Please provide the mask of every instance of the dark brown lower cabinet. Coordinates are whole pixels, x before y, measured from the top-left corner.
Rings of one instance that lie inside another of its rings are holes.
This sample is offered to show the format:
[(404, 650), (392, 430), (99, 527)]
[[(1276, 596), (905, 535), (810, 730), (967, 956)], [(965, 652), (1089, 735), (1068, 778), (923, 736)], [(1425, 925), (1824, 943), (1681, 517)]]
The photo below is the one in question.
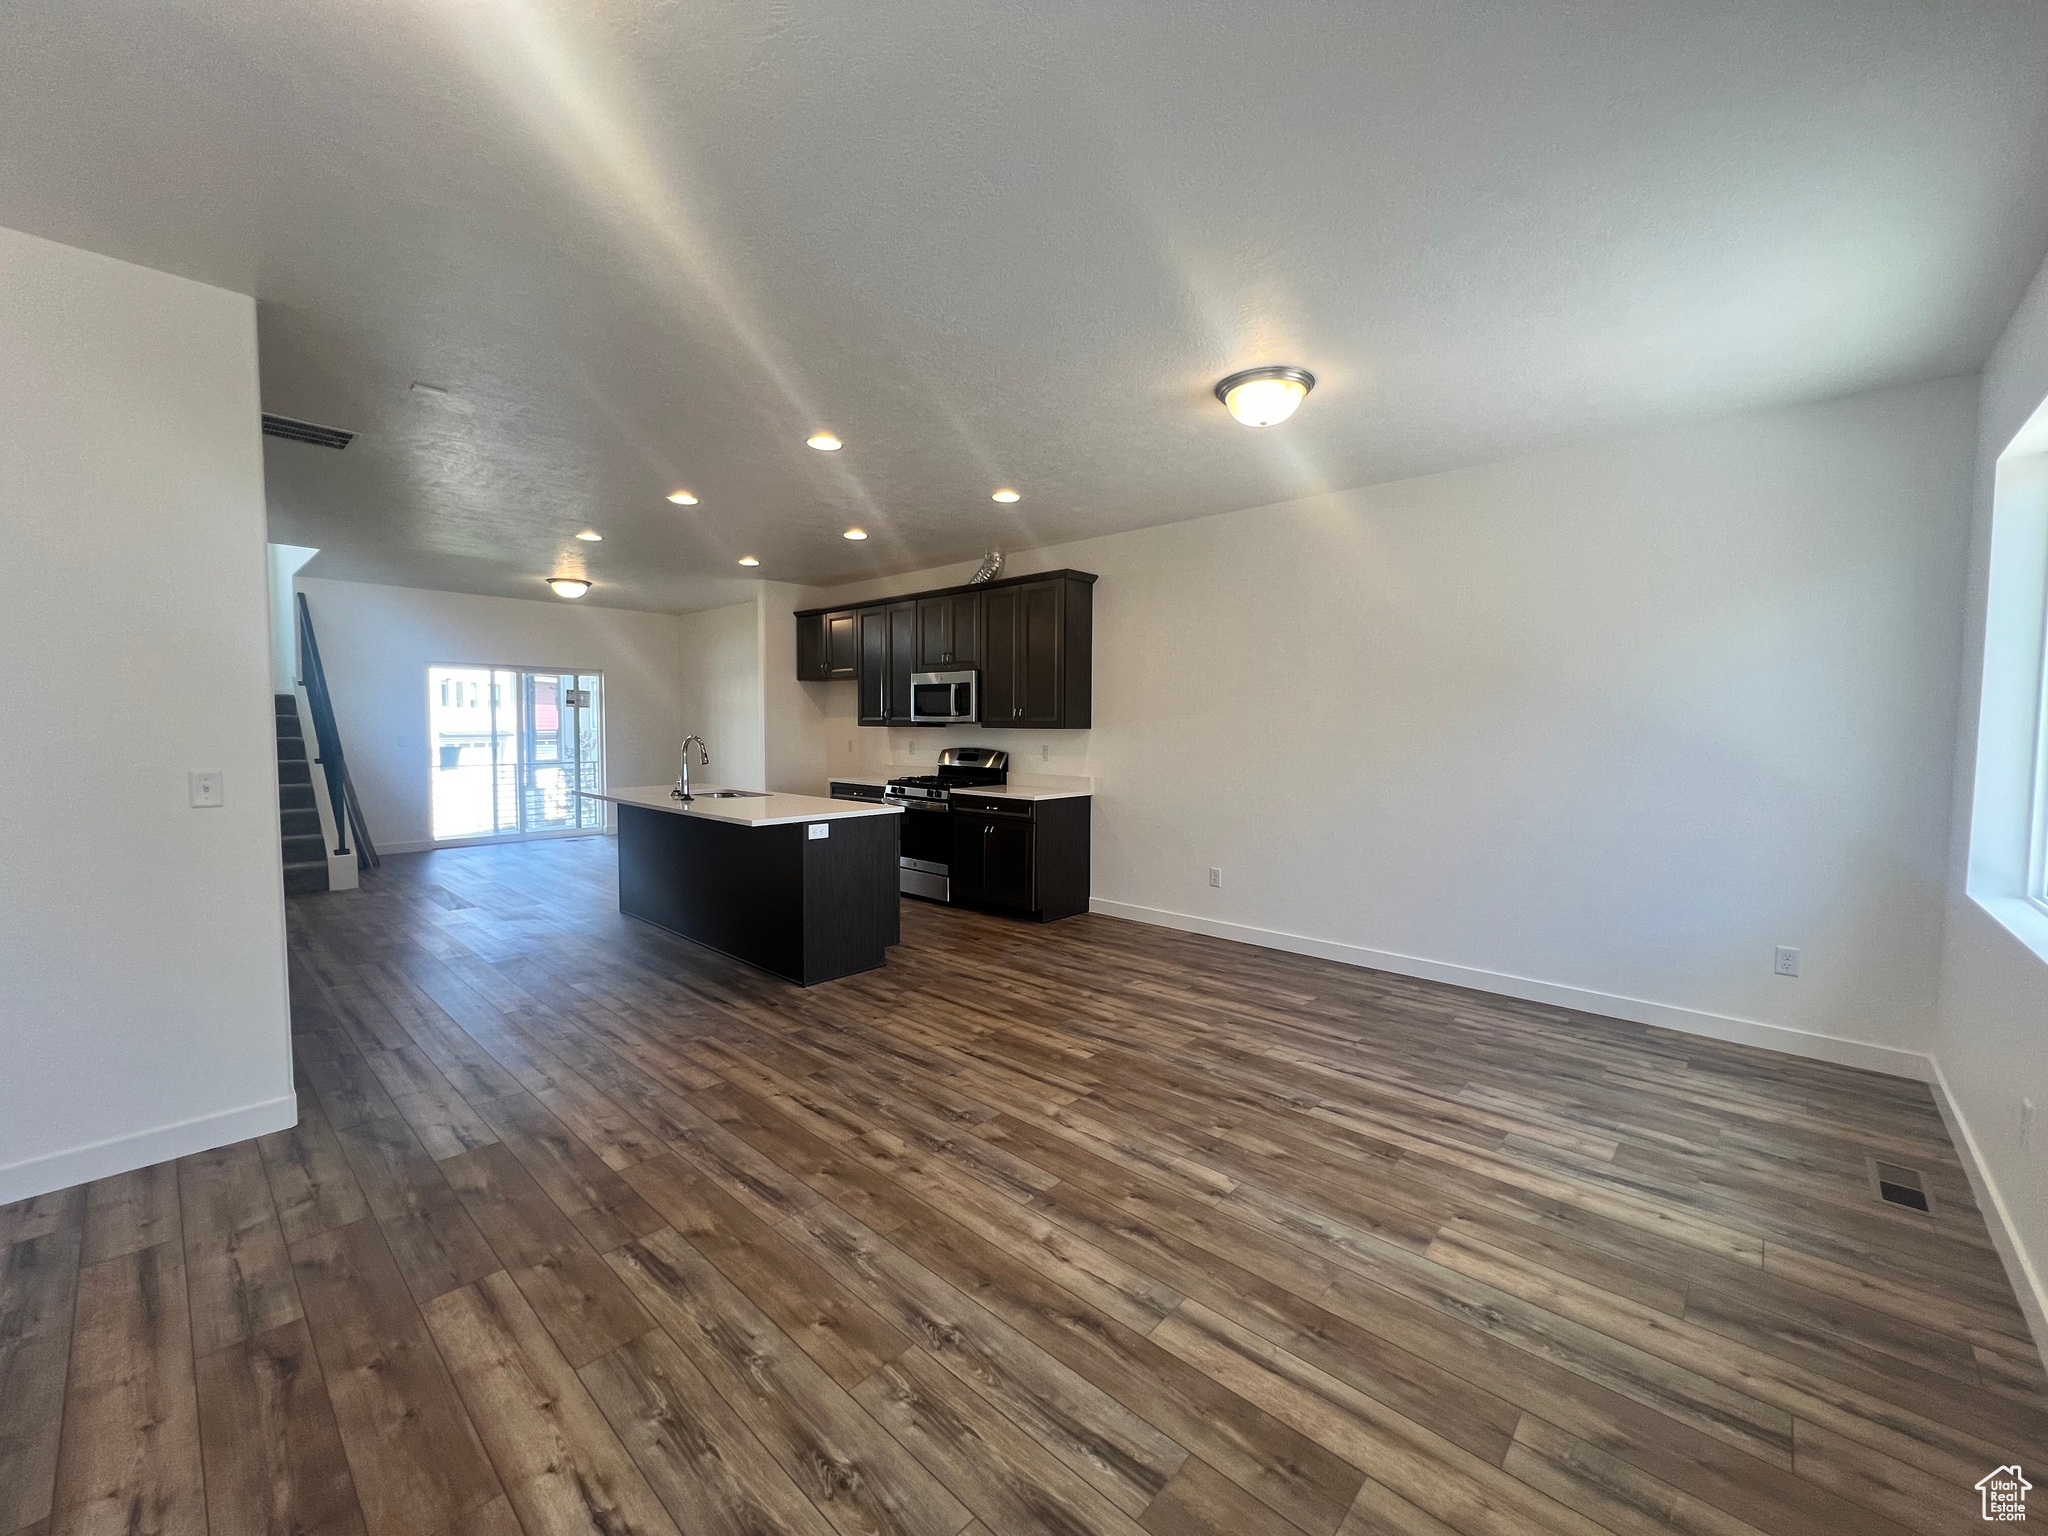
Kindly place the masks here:
[(952, 820), (951, 893), (953, 901), (989, 905), (1017, 911), (1041, 922), (1086, 912), (1089, 899), (1090, 799), (1085, 796), (1035, 802), (954, 794)]

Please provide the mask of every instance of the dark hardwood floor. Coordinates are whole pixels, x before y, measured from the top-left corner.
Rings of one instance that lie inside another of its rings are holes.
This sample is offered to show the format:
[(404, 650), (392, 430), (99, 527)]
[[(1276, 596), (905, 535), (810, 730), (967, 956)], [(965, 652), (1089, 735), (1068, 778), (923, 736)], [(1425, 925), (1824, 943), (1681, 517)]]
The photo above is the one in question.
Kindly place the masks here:
[[(291, 946), (302, 1121), (294, 1130), (0, 1209), (0, 1536), (543, 1536), (553, 1532), (952, 1536), (1098, 1532), (1174, 1536), (1575, 1535), (1874, 1536), (1981, 1529), (1974, 1483), (2001, 1463), (2048, 1464), (2048, 1385), (1931, 1097), (1921, 1085), (1090, 915), (1043, 928), (911, 902), (888, 968), (803, 992), (617, 915), (612, 844), (594, 838), (394, 857), (357, 892), (293, 899)], [(1920, 1170), (1934, 1209), (1921, 1215), (1876, 1199), (1872, 1158)]]

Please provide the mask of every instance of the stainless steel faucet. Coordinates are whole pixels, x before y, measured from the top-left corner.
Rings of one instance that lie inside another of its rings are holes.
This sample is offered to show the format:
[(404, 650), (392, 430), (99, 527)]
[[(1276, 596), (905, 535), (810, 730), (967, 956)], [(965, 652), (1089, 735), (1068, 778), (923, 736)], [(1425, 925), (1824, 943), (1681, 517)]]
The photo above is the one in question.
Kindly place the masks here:
[(689, 751), (692, 743), (696, 744), (700, 752), (699, 765), (708, 768), (710, 761), (708, 745), (701, 736), (693, 733), (685, 737), (681, 745), (681, 772), (676, 786), (672, 791), (672, 796), (686, 802), (692, 799), (689, 788), (689, 770), (690, 766)]

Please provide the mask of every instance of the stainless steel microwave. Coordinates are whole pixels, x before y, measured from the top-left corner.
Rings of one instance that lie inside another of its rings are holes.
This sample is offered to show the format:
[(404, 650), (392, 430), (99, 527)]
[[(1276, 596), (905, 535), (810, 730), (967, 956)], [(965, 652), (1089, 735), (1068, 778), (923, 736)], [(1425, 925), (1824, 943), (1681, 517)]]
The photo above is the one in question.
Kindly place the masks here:
[(974, 723), (977, 719), (977, 672), (970, 670), (912, 674), (910, 679), (911, 721), (916, 724)]

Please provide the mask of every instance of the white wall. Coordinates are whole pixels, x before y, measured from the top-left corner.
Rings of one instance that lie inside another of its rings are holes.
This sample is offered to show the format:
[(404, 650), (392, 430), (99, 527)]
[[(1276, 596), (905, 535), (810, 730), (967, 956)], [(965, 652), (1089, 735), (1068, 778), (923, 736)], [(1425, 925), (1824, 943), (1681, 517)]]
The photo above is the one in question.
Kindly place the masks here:
[[(249, 298), (7, 231), (0, 231), (0, 520), (14, 577), (0, 606), (0, 653), (8, 663), (16, 725), (0, 741), (0, 1086), (0, 1203), (293, 1124), (270, 663), (254, 302)], [(188, 770), (223, 771), (225, 806), (190, 808)]]
[(785, 792), (823, 794), (825, 785), (826, 741), (836, 727), (835, 714), (850, 685), (803, 683), (795, 679), (795, 630), (791, 616), (795, 610), (821, 600), (812, 589), (795, 585), (763, 582), (758, 593), (766, 762), (766, 787)]
[[(2048, 1121), (2048, 922), (2020, 902), (2015, 842), (2026, 817), (2014, 789), (2032, 767), (2025, 719), (2038, 704), (2040, 595), (2048, 570), (2041, 551), (2041, 478), (2019, 465), (1999, 496), (1998, 460), (2048, 397), (2048, 267), (2043, 267), (1984, 369), (1981, 388), (1962, 698), (1956, 752), (1956, 810), (1935, 1059), (1955, 1119), (1982, 1172), (1995, 1233), (2003, 1237), (2039, 1342), (2046, 1335), (2040, 1267), (2048, 1237), (2048, 1125), (2037, 1124), (2032, 1145), (2023, 1131), (2019, 1106), (2029, 1096)], [(1987, 598), (1998, 587), (2003, 599), (1987, 621)], [(1991, 563), (1996, 533), (2002, 546), (1997, 570)]]
[(673, 780), (682, 725), (677, 680), (683, 621), (674, 615), (578, 606), (568, 601), (526, 601), (302, 577), (347, 759), (374, 845), (382, 852), (414, 851), (432, 844), (426, 669), (435, 664), (461, 664), (602, 672), (603, 712), (607, 779), (615, 785), (646, 784)]
[[(760, 606), (758, 600), (684, 615), (680, 622), (680, 712), (682, 732), (699, 734), (707, 740), (713, 759), (708, 769), (699, 770), (693, 751), (692, 772), (706, 781), (741, 788), (764, 788), (766, 776)], [(651, 782), (674, 780), (681, 764), (673, 741), (667, 771)]]
[[(854, 727), (852, 683), (797, 684), (814, 708), (793, 727), (770, 717), (770, 754), (806, 764), (804, 788), (849, 764), (929, 759), (935, 745), (972, 739), (1010, 747), (1014, 772), (1095, 776), (1094, 891), (1099, 908), (1915, 1074), (1932, 1025), (1942, 914), (1975, 387), (1957, 380), (1638, 432), (1516, 461), (1024, 553), (1004, 574), (1068, 566), (1097, 572), (1094, 729), (1086, 732), (881, 731)], [(963, 567), (802, 595), (814, 605), (964, 580)], [(1799, 980), (1771, 974), (1776, 944), (1804, 951)]]
[(281, 695), (295, 692), (298, 680), (295, 580), (297, 572), (319, 553), (315, 547), (274, 544), (267, 545), (269, 639), (273, 694)]

